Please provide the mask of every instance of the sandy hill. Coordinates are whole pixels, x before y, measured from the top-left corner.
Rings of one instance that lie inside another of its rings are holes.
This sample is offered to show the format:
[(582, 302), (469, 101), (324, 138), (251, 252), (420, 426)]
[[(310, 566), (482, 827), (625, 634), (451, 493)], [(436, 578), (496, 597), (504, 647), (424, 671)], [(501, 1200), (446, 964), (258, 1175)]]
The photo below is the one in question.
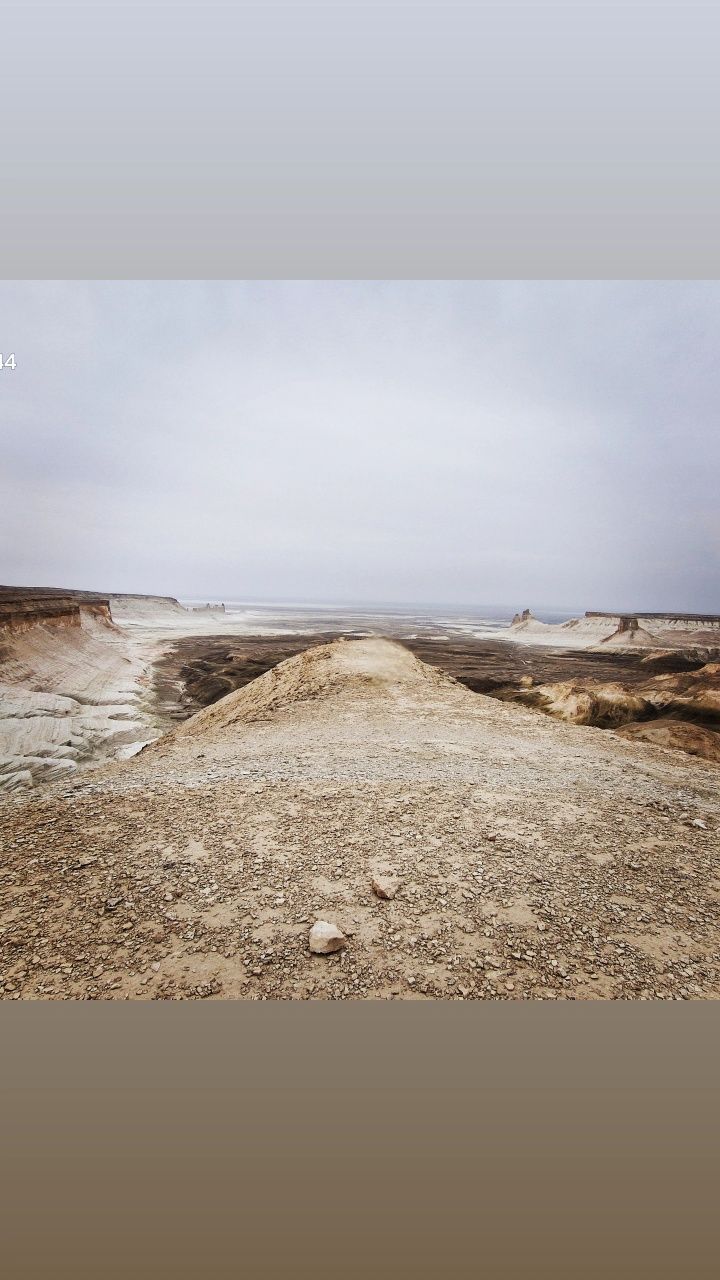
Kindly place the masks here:
[(177, 738), (219, 737), (237, 724), (266, 718), (275, 713), (289, 710), (296, 704), (319, 699), (377, 697), (418, 696), (429, 699), (439, 691), (446, 693), (457, 686), (455, 680), (416, 658), (404, 647), (391, 641), (380, 639), (349, 641), (342, 640), (310, 649), (282, 663), (248, 685), (194, 716), (177, 730), (172, 742)]
[[(720, 803), (718, 766), (473, 694), (388, 640), (361, 640), (329, 644), (299, 655), (196, 716), (131, 760), (0, 801), (3, 869), (0, 945), (6, 995), (97, 997), (488, 998), (699, 997), (718, 996), (718, 830)], [(330, 956), (310, 953), (309, 932), (319, 919), (343, 932), (345, 946)]]

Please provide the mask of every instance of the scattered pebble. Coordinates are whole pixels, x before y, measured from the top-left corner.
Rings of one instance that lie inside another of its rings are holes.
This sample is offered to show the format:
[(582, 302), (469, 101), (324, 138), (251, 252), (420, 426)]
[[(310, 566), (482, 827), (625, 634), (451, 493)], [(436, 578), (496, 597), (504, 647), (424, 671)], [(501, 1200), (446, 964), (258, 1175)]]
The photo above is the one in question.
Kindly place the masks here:
[(393, 900), (398, 892), (399, 884), (397, 877), (378, 875), (372, 877), (371, 884), (372, 890), (377, 897), (384, 900)]

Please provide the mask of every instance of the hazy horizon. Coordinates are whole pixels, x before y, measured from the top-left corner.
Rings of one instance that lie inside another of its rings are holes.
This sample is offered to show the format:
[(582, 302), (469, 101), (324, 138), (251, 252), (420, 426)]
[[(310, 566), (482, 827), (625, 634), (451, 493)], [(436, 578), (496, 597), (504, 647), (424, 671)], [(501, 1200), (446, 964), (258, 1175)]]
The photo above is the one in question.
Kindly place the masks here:
[(515, 609), (720, 612), (720, 513), (717, 505), (720, 314), (719, 282), (466, 281), (22, 282), (2, 282), (2, 353), (15, 353), (17, 368), (0, 370), (0, 411), (3, 426), (2, 581), (8, 584), (265, 602), (484, 609), (496, 599)]

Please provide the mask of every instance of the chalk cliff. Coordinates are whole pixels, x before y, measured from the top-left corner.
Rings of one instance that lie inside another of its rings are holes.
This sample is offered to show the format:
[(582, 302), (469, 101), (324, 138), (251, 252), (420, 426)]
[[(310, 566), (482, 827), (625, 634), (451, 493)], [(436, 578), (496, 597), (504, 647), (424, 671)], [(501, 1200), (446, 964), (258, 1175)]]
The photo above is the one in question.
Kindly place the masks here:
[(561, 647), (590, 648), (601, 645), (622, 649), (647, 648), (690, 649), (695, 647), (720, 648), (720, 615), (670, 613), (666, 614), (641, 613), (631, 614), (588, 611), (581, 617), (569, 619), (562, 623), (548, 624), (536, 619), (528, 608), (514, 616), (510, 625), (510, 634), (517, 642), (546, 644)]
[(152, 739), (158, 734), (146, 704), (146, 663), (137, 649), (131, 651), (126, 635), (112, 620), (110, 597), (91, 592), (38, 588), (0, 587), (0, 789), (16, 789), (69, 774), (84, 760), (122, 757)]

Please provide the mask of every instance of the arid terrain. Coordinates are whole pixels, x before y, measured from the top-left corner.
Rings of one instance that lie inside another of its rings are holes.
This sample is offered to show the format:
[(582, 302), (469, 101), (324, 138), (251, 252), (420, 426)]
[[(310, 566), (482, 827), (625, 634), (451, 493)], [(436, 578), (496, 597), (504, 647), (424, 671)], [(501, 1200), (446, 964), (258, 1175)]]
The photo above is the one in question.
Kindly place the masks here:
[[(500, 999), (714, 998), (720, 995), (719, 861), (720, 765), (627, 731), (627, 723), (670, 729), (681, 701), (686, 719), (715, 738), (711, 671), (704, 652), (664, 654), (553, 652), (490, 637), (345, 638), (313, 645), (318, 636), (288, 632), (254, 637), (213, 615), (198, 623), (171, 605), (137, 607), (129, 597), (111, 607), (109, 646), (124, 654), (138, 683), (145, 746), (130, 758), (101, 763), (80, 759), (50, 781), (12, 787), (1, 801), (0, 982), (4, 998), (466, 998)], [(578, 698), (559, 687), (620, 684), (623, 706), (636, 696), (648, 721), (622, 720), (619, 733), (577, 721)], [(15, 663), (25, 642), (17, 631), (7, 641)]]

